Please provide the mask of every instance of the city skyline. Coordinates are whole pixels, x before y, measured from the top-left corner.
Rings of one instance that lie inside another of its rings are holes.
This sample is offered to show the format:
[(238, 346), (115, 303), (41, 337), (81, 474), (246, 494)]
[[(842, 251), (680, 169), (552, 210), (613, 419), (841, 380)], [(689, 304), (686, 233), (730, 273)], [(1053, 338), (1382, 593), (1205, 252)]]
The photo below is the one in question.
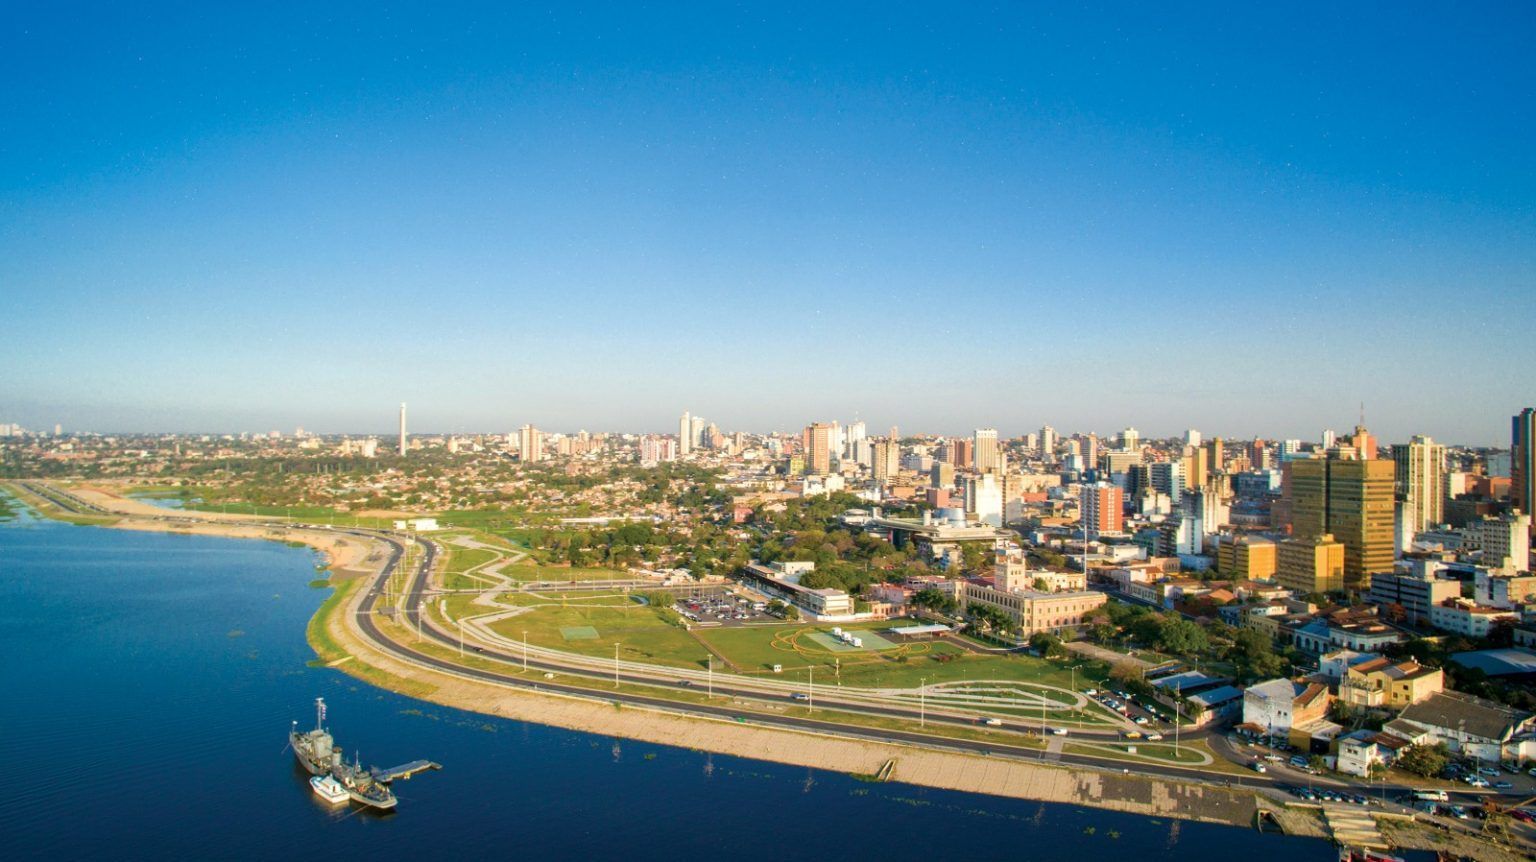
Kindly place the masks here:
[(688, 402), (730, 427), (768, 430), (851, 413), (956, 434), (995, 424), (1005, 436), (1047, 422), (1066, 429), (1217, 429), (1229, 437), (1304, 437), (1353, 425), (1359, 402), (1383, 437), (1501, 445), (1510, 413), (1531, 400), (1526, 375), (1497, 371), (1536, 367), (1536, 119), (1528, 45), (1536, 22), (1512, 3), (1465, 10), (1229, 10), (1221, 16), (1119, 6), (1112, 29), (1093, 11), (1004, 9), (936, 19), (914, 12), (841, 10), (703, 11), (681, 24), (632, 9), (507, 10), (255, 18), (224, 9), (177, 15), (25, 9), (0, 38), (0, 66), (14, 86), (0, 90), (0, 278), (10, 302), (0, 324), (0, 414), (28, 426), (154, 431), (290, 428), (387, 432), (379, 405), (406, 400), (428, 430), (516, 427), (668, 429)]

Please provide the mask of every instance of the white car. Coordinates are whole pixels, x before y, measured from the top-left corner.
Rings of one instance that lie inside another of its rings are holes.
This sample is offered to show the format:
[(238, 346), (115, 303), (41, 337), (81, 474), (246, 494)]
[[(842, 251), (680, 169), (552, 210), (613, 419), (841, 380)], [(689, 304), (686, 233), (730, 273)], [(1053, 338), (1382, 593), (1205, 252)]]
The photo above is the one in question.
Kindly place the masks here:
[(1471, 786), (1481, 788), (1486, 788), (1491, 785), (1486, 779), (1476, 775), (1469, 775), (1464, 778), (1465, 783)]

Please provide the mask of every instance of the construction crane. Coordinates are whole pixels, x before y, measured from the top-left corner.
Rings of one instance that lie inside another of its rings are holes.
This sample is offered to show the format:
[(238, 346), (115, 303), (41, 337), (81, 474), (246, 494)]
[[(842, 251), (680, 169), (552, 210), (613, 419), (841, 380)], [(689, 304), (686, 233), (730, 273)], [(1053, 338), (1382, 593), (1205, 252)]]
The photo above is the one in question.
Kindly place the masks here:
[(1482, 805), (1484, 815), (1483, 832), (1497, 831), (1500, 835), (1508, 836), (1508, 825), (1507, 821), (1512, 810), (1519, 809), (1536, 802), (1536, 796), (1532, 796), (1519, 801), (1508, 804), (1504, 804), (1491, 797), (1485, 798)]

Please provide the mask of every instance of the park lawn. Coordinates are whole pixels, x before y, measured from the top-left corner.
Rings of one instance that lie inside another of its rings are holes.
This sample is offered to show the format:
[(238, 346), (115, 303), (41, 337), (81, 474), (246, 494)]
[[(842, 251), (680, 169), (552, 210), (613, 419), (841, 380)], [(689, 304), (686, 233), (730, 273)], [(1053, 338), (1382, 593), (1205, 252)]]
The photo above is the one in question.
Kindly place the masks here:
[(462, 573), (500, 558), (503, 554), (493, 549), (471, 548), (464, 547), (449, 543), (443, 543), (443, 547), (448, 550), (448, 557), (444, 568), (444, 572)]
[[(526, 630), (529, 643), (578, 654), (611, 658), (614, 653), (614, 643), (619, 641), (621, 659), (677, 667), (700, 668), (705, 666), (705, 649), (684, 630), (661, 619), (655, 609), (632, 602), (624, 606), (544, 606), (535, 611), (492, 623), (491, 628), (499, 634), (513, 640), (521, 639)], [(589, 626), (597, 631), (597, 639), (566, 639), (561, 629), (577, 629)]]
[(502, 573), (514, 581), (529, 583), (545, 583), (566, 584), (574, 582), (597, 580), (627, 580), (632, 578), (627, 572), (614, 569), (540, 565), (527, 561), (507, 566)]

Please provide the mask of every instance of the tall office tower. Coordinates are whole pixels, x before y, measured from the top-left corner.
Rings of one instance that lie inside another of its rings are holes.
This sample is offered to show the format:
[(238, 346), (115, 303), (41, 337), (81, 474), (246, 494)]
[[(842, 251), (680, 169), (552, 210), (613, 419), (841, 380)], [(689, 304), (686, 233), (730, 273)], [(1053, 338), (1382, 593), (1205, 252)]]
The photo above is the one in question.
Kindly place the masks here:
[[(1512, 418), (1511, 455), (1511, 497), (1514, 507), (1524, 514), (1536, 514), (1531, 511), (1536, 505), (1536, 408), (1527, 407)], [(1531, 522), (1536, 525), (1536, 517)]]
[(1084, 440), (1081, 452), (1087, 469), (1096, 469), (1099, 458), (1099, 440), (1096, 434), (1090, 432)]
[(1003, 506), (1002, 489), (995, 474), (984, 474), (967, 477), (964, 483), (966, 511), (981, 522), (996, 527), (1002, 526)]
[(955, 468), (953, 464), (945, 462), (935, 462), (930, 471), (930, 487), (938, 489), (948, 489), (955, 487)]
[(1094, 539), (1105, 533), (1121, 533), (1124, 527), (1123, 492), (1118, 486), (1101, 482), (1083, 486), (1081, 501), (1083, 526), (1089, 539)]
[(856, 421), (848, 426), (846, 433), (845, 455), (851, 460), (858, 461), (856, 448), (860, 442), (866, 438), (867, 434), (866, 424), (862, 421)]
[(1218, 436), (1209, 441), (1208, 446), (1209, 451), (1208, 456), (1208, 469), (1212, 472), (1223, 472), (1225, 463), (1225, 449), (1223, 439)]
[(1323, 449), (1333, 448), (1337, 441), (1337, 434), (1331, 429), (1324, 429), (1321, 436), (1321, 445)]
[(1044, 425), (1039, 432), (1039, 454), (1042, 459), (1048, 462), (1053, 458), (1057, 442), (1055, 429), (1048, 425)]
[(1528, 570), (1531, 545), (1530, 527), (1533, 520), (1531, 515), (1523, 513), (1505, 513), (1499, 516), (1486, 515), (1468, 526), (1468, 531), (1482, 551), (1482, 564), (1498, 572), (1510, 574)]
[(830, 454), (833, 441), (833, 426), (829, 423), (817, 422), (805, 428), (805, 444), (807, 457), (806, 468), (808, 473), (816, 475), (825, 475), (831, 472)]
[(996, 428), (979, 428), (974, 431), (974, 455), (975, 469), (979, 472), (984, 473), (997, 471), (999, 467), (999, 446)]
[(1412, 534), (1427, 531), (1442, 523), (1447, 481), (1445, 447), (1426, 436), (1413, 436), (1407, 445), (1391, 447), (1395, 466), (1395, 487), (1397, 495), (1404, 503), (1405, 529)]
[(1187, 489), (1198, 490), (1203, 488), (1209, 476), (1209, 450), (1205, 447), (1198, 444), (1191, 447), (1186, 447), (1186, 452), (1183, 457), (1184, 473)]
[(693, 416), (691, 426), (691, 444), (694, 449), (699, 449), (704, 443), (708, 428), (708, 421), (704, 417), (698, 416)]
[(1377, 438), (1370, 434), (1363, 425), (1357, 425), (1350, 439), (1350, 443), (1356, 450), (1360, 459), (1365, 460), (1376, 460), (1378, 453), (1378, 443)]
[(1131, 451), (1138, 449), (1140, 445), (1140, 441), (1139, 432), (1133, 427), (1128, 427), (1121, 432), (1120, 439), (1122, 450)]
[(406, 403), (402, 402), (399, 413), (398, 454), (402, 457), (406, 456), (408, 443), (407, 432), (407, 408)]
[(693, 431), (692, 418), (686, 410), (681, 416), (679, 422), (678, 444), (677, 448), (680, 456), (689, 454), (693, 448)]
[(844, 449), (846, 430), (839, 422), (835, 421), (831, 423), (831, 431), (829, 445), (830, 458), (834, 460), (841, 460)]
[(898, 426), (894, 425), (890, 427), (889, 432), (888, 440), (893, 443), (899, 444), (900, 438)]
[(519, 452), (521, 460), (526, 463), (539, 461), (543, 460), (543, 434), (537, 429), (530, 425), (525, 424), (519, 431)]
[(1263, 471), (1271, 469), (1271, 463), (1269, 450), (1264, 440), (1255, 438), (1250, 447), (1250, 465), (1253, 470)]
[(1188, 429), (1185, 433), (1185, 445), (1189, 447), (1199, 447), (1203, 439), (1201, 433), (1196, 429)]
[(1148, 465), (1148, 480), (1152, 489), (1158, 493), (1168, 496), (1172, 505), (1178, 505), (1184, 492), (1185, 482), (1182, 462), (1174, 461), (1170, 462), (1155, 462)]
[(1369, 587), (1371, 573), (1391, 571), (1394, 557), (1394, 501), (1395, 467), (1391, 461), (1379, 460), (1305, 459), (1290, 463), (1290, 518), (1294, 535), (1312, 539), (1329, 533), (1345, 546), (1344, 580), (1346, 588), (1363, 590)]
[(873, 445), (873, 476), (876, 482), (883, 484), (895, 478), (899, 472), (900, 466), (900, 445), (893, 440), (876, 440)]
[(1038, 433), (1032, 432), (1025, 435), (1023, 439), (1024, 448), (1029, 451), (1038, 451), (1039, 439)]
[(949, 440), (950, 462), (958, 469), (971, 469), (975, 467), (976, 459), (976, 448), (973, 440), (958, 439)]

